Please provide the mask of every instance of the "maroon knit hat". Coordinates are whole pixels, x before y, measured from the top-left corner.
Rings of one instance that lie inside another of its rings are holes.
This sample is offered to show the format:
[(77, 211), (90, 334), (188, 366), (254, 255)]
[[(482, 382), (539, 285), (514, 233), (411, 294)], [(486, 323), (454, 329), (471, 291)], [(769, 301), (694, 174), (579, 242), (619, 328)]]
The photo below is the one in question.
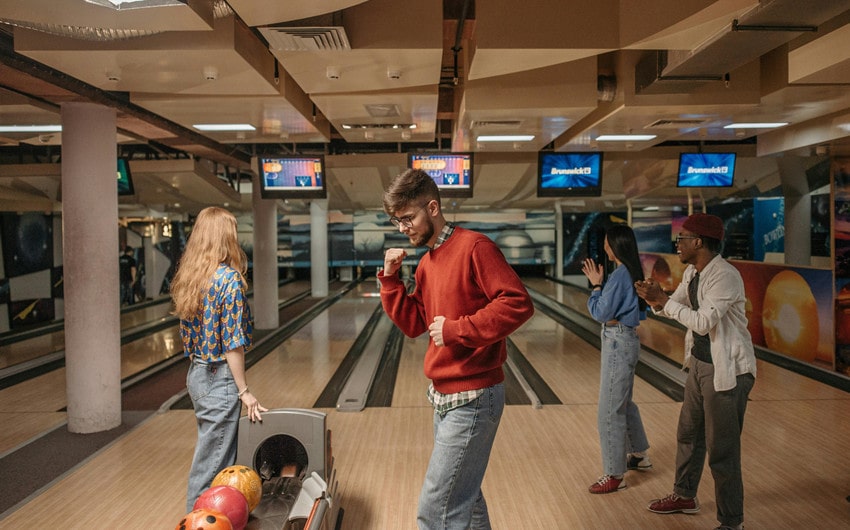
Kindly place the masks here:
[(697, 235), (716, 239), (722, 242), (724, 235), (724, 229), (722, 220), (718, 217), (710, 214), (697, 213), (689, 216), (682, 225), (683, 228)]

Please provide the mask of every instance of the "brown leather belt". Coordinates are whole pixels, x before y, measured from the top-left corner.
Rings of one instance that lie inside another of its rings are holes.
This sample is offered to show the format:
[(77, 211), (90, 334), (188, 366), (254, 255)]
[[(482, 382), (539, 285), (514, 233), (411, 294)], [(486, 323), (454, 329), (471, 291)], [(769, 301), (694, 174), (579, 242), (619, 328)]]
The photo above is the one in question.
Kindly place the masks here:
[(615, 326), (620, 324), (620, 322), (618, 320), (614, 319), (612, 320), (610, 320), (605, 323), (606, 326)]

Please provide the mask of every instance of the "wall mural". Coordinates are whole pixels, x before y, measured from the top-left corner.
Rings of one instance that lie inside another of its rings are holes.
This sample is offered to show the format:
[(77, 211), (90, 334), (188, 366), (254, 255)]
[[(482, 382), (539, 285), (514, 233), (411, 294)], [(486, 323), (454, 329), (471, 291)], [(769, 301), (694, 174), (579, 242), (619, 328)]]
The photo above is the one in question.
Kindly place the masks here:
[[(383, 267), (383, 255), (387, 248), (404, 248), (408, 254), (405, 264), (414, 265), (427, 250), (425, 247), (415, 248), (411, 246), (408, 238), (389, 222), (389, 218), (384, 212), (365, 212), (352, 215), (338, 212), (328, 212), (328, 254), (330, 267)], [(555, 233), (554, 212), (511, 213), (466, 215), (462, 214), (447, 214), (448, 220), (466, 228), (478, 231), (490, 237), (501, 249), (510, 263), (516, 265), (545, 265), (554, 263), (555, 247)], [(311, 264), (310, 233), (310, 215), (291, 215), (278, 218), (278, 266), (283, 267), (308, 268)]]
[(850, 375), (850, 158), (834, 158), (833, 163), (834, 203), (833, 217), (834, 215), (833, 234), (835, 289), (835, 307), (836, 369), (845, 374)]
[[(13, 213), (0, 213), (0, 236), (2, 236), (2, 250), (3, 276), (0, 282), (0, 303), (7, 303), (8, 323), (3, 323), (0, 329), (16, 329), (54, 320), (55, 316), (54, 291), (51, 285), (37, 286), (34, 290), (28, 287), (28, 278), (37, 278), (41, 280), (44, 275), (52, 281), (54, 274), (54, 265), (53, 218), (49, 215), (34, 212), (21, 214)], [(16, 294), (16, 286), (26, 292)], [(33, 293), (40, 298), (33, 298)]]

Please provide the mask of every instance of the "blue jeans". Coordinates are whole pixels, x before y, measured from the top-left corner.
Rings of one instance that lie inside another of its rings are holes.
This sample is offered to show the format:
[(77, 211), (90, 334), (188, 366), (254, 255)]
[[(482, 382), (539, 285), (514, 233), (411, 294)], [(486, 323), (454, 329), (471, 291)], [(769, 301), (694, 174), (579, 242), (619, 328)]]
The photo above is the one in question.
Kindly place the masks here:
[(712, 364), (693, 359), (686, 381), (684, 399), (680, 413), (677, 434), (676, 474), (673, 492), (684, 497), (696, 497), (707, 453), (712, 475), (714, 479), (718, 521), (723, 525), (736, 526), (744, 521), (744, 497), (741, 467), (741, 437), (748, 396), (754, 384), (754, 375), (747, 373), (736, 376), (736, 388), (721, 392), (714, 391), (714, 368)]
[(479, 398), (463, 406), (450, 410), (444, 415), (434, 413), (434, 446), (419, 500), (417, 522), (420, 529), (436, 530), (465, 529), (483, 530), (491, 528), (486, 504), (481, 488), (489, 457), (504, 407), (505, 397), (503, 384), (498, 384), (486, 389)]
[(601, 333), (601, 356), (600, 387), (598, 411), (598, 426), (604, 475), (623, 475), (626, 470), (627, 453), (647, 451), (649, 446), (638, 407), (632, 400), (635, 370), (639, 355), (640, 345), (636, 329), (620, 324), (615, 325), (603, 325)]
[(241, 411), (241, 402), (237, 395), (236, 385), (227, 362), (210, 365), (191, 363), (187, 376), (187, 387), (194, 409), (197, 422), (198, 436), (188, 482), (187, 495), (187, 513), (192, 511), (194, 503), (221, 470), (235, 463), (237, 446), (238, 423)]

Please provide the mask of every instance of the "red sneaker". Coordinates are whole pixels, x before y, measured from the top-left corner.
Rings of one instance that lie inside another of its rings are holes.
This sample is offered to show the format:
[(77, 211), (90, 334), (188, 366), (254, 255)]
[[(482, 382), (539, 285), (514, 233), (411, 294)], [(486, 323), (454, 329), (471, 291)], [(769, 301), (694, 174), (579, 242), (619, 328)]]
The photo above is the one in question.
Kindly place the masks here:
[(673, 513), (695, 513), (699, 511), (700, 507), (696, 498), (688, 499), (681, 497), (674, 493), (663, 498), (652, 500), (648, 506), (649, 510), (656, 513), (666, 514)]
[(626, 484), (624, 478), (618, 478), (608, 475), (604, 475), (596, 482), (589, 487), (590, 493), (597, 494), (611, 493), (626, 488)]

